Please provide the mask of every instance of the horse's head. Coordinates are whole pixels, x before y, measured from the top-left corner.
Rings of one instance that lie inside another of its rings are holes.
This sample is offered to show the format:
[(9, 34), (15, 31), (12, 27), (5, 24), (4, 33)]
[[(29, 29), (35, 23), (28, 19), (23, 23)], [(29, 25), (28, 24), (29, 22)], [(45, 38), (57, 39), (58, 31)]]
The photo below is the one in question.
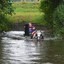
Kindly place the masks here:
[(39, 41), (41, 33), (40, 31), (37, 31), (37, 38)]
[(30, 37), (33, 38), (34, 38), (38, 40), (44, 39), (44, 31), (38, 30), (37, 30), (35, 34)]

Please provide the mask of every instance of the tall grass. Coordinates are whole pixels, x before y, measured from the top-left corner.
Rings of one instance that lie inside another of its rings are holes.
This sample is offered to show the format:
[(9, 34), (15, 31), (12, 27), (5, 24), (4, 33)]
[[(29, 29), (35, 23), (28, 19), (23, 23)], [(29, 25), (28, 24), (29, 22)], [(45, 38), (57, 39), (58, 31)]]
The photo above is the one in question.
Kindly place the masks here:
[(41, 24), (45, 24), (43, 21), (43, 16), (41, 16), (45, 14), (43, 13), (41, 13), (39, 9), (39, 3), (23, 3), (19, 2), (21, 3), (17, 2), (12, 4), (13, 5), (15, 14), (11, 15), (13, 16), (7, 16), (11, 18), (9, 19), (13, 22), (23, 22), (23, 21), (37, 23)]
[(15, 8), (15, 12), (39, 12), (39, 4), (37, 3), (13, 3), (13, 7)]

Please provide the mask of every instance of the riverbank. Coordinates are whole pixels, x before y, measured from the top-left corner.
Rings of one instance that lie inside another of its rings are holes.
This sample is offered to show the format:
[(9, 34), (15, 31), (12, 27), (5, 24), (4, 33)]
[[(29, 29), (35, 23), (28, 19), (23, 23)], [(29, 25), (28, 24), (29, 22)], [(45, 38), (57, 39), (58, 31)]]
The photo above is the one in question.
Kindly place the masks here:
[[(15, 31), (19, 31), (24, 30), (24, 24), (29, 22), (15, 22), (17, 23), (13, 23), (11, 26), (11, 30)], [(33, 23), (33, 24), (36, 28), (38, 30), (46, 30), (47, 29), (46, 26), (38, 24), (39, 23)]]
[[(0, 28), (1, 31), (16, 30), (22, 30), (21, 27), (24, 28), (23, 25), (23, 24), (27, 22), (27, 23), (31, 22), (35, 24), (36, 25), (40, 25), (41, 27), (41, 25), (45, 26), (46, 22), (43, 20), (44, 14), (45, 13), (41, 13), (39, 9), (39, 5), (41, 4), (37, 3), (27, 3), (15, 2), (17, 3), (12, 3), (12, 5), (14, 9), (14, 13), (11, 15), (6, 15), (2, 21)], [(4, 15), (3, 14), (3, 16), (4, 16)], [(3, 18), (3, 17), (2, 16), (2, 18)]]

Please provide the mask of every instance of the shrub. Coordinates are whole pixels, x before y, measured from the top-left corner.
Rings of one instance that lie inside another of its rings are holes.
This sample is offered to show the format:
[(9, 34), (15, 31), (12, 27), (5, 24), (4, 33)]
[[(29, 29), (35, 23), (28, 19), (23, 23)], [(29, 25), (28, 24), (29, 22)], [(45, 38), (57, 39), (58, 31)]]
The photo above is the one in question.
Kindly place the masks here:
[(4, 14), (2, 14), (4, 15), (0, 14), (0, 31), (6, 31), (10, 29), (11, 25), (11, 24)]
[(64, 4), (63, 3), (59, 5), (56, 9), (53, 15), (53, 25), (55, 33), (59, 34), (64, 36)]

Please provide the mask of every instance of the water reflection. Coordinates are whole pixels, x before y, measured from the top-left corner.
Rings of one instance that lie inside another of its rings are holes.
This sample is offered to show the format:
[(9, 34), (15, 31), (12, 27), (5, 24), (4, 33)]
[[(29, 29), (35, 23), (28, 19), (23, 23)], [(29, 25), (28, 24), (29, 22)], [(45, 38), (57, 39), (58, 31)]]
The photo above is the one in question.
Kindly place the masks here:
[(24, 40), (19, 40), (6, 37), (3, 37), (1, 41), (0, 42), (0, 64), (64, 64), (64, 41), (60, 40), (62, 41), (58, 40), (44, 41), (36, 42), (38, 41)]
[[(2, 39), (3, 51), (3, 58), (2, 58), (4, 63), (8, 64), (6, 63), (11, 64), (9, 63), (14, 64), (24, 64), (22, 63), (27, 64), (39, 64), (41, 59), (42, 59), (41, 56), (41, 52), (43, 52), (43, 61), (44, 59), (46, 54), (45, 50), (46, 52), (46, 48), (42, 47), (41, 45), (45, 46), (44, 43), (43, 41), (43, 43), (30, 41), (20, 40), (15, 40), (5, 37), (3, 41)], [(41, 51), (41, 49), (42, 49), (42, 50)]]
[(53, 41), (49, 41), (50, 45), (49, 44), (48, 49), (47, 56), (49, 60), (47, 61), (53, 62), (55, 64), (64, 64), (64, 40), (57, 40)]

